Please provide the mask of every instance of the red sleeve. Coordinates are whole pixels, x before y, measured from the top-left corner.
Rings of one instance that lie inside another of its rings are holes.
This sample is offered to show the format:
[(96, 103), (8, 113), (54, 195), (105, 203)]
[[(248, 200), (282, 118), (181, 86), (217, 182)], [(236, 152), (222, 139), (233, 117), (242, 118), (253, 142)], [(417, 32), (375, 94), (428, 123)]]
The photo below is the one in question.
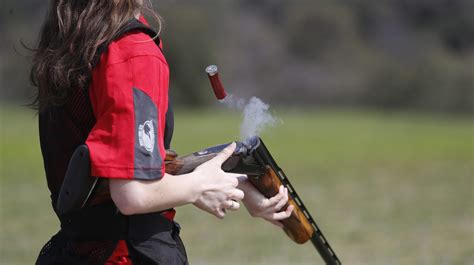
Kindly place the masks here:
[(89, 135), (86, 142), (90, 150), (91, 158), (91, 172), (94, 177), (152, 180), (161, 178), (164, 174), (164, 161), (165, 153), (163, 139), (165, 124), (165, 119), (168, 103), (168, 91), (169, 73), (166, 61), (158, 48), (149, 37), (141, 33), (136, 33), (125, 37), (110, 45), (107, 53), (103, 55), (99, 64), (93, 71), (92, 83), (89, 92), (92, 105), (96, 119), (96, 123)]

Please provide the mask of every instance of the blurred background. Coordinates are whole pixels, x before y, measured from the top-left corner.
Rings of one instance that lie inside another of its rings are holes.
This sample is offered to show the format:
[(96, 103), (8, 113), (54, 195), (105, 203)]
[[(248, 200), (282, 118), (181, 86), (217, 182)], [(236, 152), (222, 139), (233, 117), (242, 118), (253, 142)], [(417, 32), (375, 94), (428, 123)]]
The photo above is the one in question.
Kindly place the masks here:
[[(176, 133), (172, 147), (181, 154), (238, 139), (241, 114), (227, 109), (215, 102), (203, 69), (210, 64), (218, 64), (227, 91), (241, 98), (257, 96), (271, 105), (271, 112), (282, 121), (278, 126), (265, 131), (262, 136), (276, 160), (288, 175), (344, 264), (474, 264), (474, 145), (473, 116), (474, 94), (474, 0), (386, 0), (374, 1), (284, 0), (198, 1), (154, 0), (154, 7), (164, 19), (162, 34), (164, 49), (171, 71), (171, 93), (176, 105)], [(36, 113), (24, 106), (30, 102), (35, 92), (27, 80), (31, 53), (21, 45), (34, 47), (49, 1), (32, 0), (24, 1), (3, 0), (0, 4), (0, 129), (0, 202), (0, 264), (32, 264), (41, 247), (58, 228), (58, 223), (51, 211), (39, 148)], [(300, 246), (290, 241), (282, 232), (258, 219), (251, 219), (244, 210), (229, 215), (223, 222), (188, 206), (179, 209), (177, 219), (183, 226), (182, 235), (187, 246), (191, 264), (323, 264), (310, 243)]]

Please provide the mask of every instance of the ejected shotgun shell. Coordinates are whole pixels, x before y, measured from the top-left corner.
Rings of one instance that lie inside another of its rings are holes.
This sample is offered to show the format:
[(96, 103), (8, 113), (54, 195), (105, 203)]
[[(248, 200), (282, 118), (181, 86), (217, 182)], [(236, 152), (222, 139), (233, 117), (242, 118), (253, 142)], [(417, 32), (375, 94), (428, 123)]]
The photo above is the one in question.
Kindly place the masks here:
[(226, 97), (226, 93), (225, 89), (220, 80), (217, 66), (215, 65), (211, 65), (206, 68), (206, 73), (207, 73), (213, 89), (215, 95), (218, 100), (222, 100)]

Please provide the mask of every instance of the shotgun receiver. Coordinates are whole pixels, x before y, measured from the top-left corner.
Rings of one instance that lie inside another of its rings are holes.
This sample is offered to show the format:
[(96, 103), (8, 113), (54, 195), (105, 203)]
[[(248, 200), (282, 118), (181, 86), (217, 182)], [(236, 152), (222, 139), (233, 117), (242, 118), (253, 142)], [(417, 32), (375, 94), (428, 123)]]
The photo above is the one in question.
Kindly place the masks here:
[[(238, 142), (234, 154), (222, 164), (222, 169), (227, 172), (247, 175), (250, 182), (265, 196), (269, 198), (275, 196), (278, 192), (280, 185), (284, 185), (289, 190), (289, 200), (283, 209), (287, 208), (290, 204), (294, 206), (294, 210), (289, 218), (279, 221), (283, 224), (285, 233), (298, 244), (302, 244), (310, 240), (326, 263), (330, 265), (340, 265), (340, 261), (319, 228), (286, 176), (282, 170), (277, 164), (263, 142), (259, 137), (250, 138), (246, 143)], [(82, 145), (73, 154), (58, 198), (57, 211), (59, 215), (64, 215), (88, 205), (89, 198), (102, 193), (108, 188), (105, 181), (100, 182), (98, 178), (90, 176), (90, 166), (89, 153), (86, 145)], [(224, 144), (206, 149), (179, 158), (174, 151), (167, 150), (165, 161), (166, 173), (173, 175), (179, 175), (191, 172), (200, 165), (213, 158), (228, 145)]]

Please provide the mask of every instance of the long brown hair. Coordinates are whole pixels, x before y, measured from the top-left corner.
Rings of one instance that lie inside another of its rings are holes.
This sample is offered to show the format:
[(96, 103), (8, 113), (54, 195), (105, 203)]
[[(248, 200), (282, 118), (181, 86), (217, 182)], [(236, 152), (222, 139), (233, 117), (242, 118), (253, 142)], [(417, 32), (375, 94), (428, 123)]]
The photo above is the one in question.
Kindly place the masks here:
[(79, 89), (87, 89), (91, 77), (92, 63), (97, 50), (100, 46), (109, 42), (120, 28), (140, 11), (151, 11), (147, 4), (142, 4), (140, 0), (51, 0), (49, 12), (40, 33), (40, 38), (38, 46), (34, 51), (33, 58), (33, 63), (30, 75), (31, 82), (38, 89), (35, 98), (31, 105), (41, 111), (51, 106), (60, 106), (66, 102), (72, 91)]

